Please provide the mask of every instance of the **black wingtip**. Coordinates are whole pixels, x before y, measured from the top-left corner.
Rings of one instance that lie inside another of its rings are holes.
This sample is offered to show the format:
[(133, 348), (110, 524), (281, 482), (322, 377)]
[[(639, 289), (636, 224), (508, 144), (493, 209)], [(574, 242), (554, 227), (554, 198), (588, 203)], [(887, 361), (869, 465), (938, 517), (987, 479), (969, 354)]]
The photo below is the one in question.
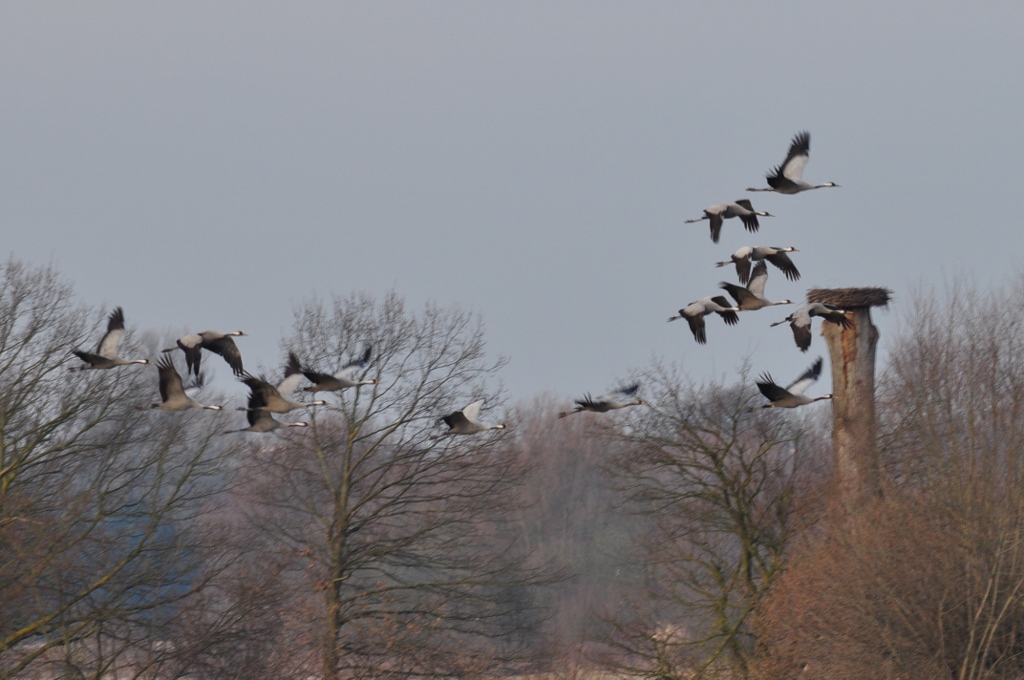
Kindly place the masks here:
[(288, 361), (285, 368), (285, 377), (287, 377), (302, 372), (301, 363), (296, 355), (293, 351), (289, 351), (288, 356)]
[(623, 394), (629, 396), (633, 395), (637, 392), (640, 387), (640, 383), (638, 382), (618, 391)]
[(108, 330), (123, 329), (124, 327), (124, 317), (123, 308), (119, 306), (112, 311), (108, 317)]

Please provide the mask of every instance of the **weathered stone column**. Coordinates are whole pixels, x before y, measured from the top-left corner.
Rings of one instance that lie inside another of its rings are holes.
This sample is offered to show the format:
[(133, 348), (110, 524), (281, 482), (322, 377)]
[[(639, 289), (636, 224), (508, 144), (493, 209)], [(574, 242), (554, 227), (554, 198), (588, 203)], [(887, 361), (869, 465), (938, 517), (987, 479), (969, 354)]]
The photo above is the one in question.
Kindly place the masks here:
[(808, 301), (828, 304), (847, 311), (852, 325), (846, 328), (832, 323), (823, 323), (822, 334), (828, 345), (832, 369), (834, 426), (833, 437), (836, 474), (842, 501), (848, 511), (854, 512), (880, 494), (879, 466), (875, 406), (875, 353), (879, 334), (871, 319), (870, 310), (871, 306), (884, 306), (889, 302), (890, 290), (879, 288), (849, 288), (845, 289), (814, 289), (808, 292)]

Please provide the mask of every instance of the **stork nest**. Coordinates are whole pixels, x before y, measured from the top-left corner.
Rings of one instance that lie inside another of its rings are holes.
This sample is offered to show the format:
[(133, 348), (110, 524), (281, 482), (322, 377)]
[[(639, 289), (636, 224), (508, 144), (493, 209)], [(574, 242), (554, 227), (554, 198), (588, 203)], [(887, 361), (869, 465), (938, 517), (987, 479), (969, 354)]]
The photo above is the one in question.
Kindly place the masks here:
[(894, 293), (890, 289), (877, 287), (861, 287), (857, 288), (839, 288), (827, 289), (817, 288), (809, 290), (807, 294), (808, 303), (822, 303), (832, 305), (844, 309), (867, 308), (878, 306), (886, 306)]

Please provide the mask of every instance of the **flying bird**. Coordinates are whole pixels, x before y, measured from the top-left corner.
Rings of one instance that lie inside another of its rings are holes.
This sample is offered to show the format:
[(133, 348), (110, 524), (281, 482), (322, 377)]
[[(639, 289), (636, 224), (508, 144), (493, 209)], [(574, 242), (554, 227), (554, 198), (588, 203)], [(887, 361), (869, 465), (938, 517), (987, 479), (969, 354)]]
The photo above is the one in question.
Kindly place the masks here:
[[(250, 375), (245, 376), (240, 380), (249, 387), (253, 395), (258, 393), (261, 397), (262, 404), (254, 408), (270, 412), (282, 414), (312, 406), (327, 405), (325, 400), (317, 400), (306, 403), (294, 401), (292, 396), (303, 375), (299, 360), (293, 352), (289, 352), (289, 360), (285, 368), (284, 378), (275, 386), (264, 380)], [(238, 410), (251, 410), (255, 407), (249, 405)]]
[(793, 281), (799, 280), (800, 274), (787, 253), (799, 251), (793, 246), (785, 247), (761, 246), (752, 247), (745, 246), (735, 251), (729, 261), (716, 262), (716, 267), (724, 267), (734, 264), (740, 283), (745, 284), (749, 281), (752, 260), (754, 262), (765, 260), (782, 270), (787, 279)]
[(318, 391), (339, 391), (347, 388), (365, 385), (376, 385), (381, 383), (375, 379), (355, 380), (354, 375), (359, 369), (364, 368), (368, 365), (372, 354), (372, 347), (367, 345), (361, 357), (348, 363), (333, 375), (317, 372), (310, 368), (302, 368), (303, 375), (314, 384), (303, 388), (304, 391), (314, 393)]
[(774, 327), (789, 322), (792, 329), (796, 344), (802, 351), (806, 352), (811, 344), (811, 317), (817, 316), (823, 318), (824, 321), (840, 325), (844, 328), (852, 327), (852, 323), (846, 316), (846, 311), (833, 306), (821, 303), (812, 303), (798, 309), (783, 320), (770, 325)]
[(196, 378), (189, 387), (185, 388), (181, 377), (175, 368), (172, 359), (165, 355), (158, 360), (157, 364), (159, 375), (159, 388), (161, 399), (160, 403), (151, 404), (149, 408), (176, 411), (194, 409), (223, 410), (223, 406), (215, 405), (203, 405), (193, 398), (202, 391), (204, 384), (204, 379), (202, 375)]
[(818, 380), (822, 367), (822, 359), (820, 356), (814, 364), (810, 367), (791, 384), (784, 388), (775, 383), (771, 376), (766, 373), (762, 374), (756, 384), (763, 396), (771, 402), (758, 407), (751, 407), (750, 411), (766, 408), (793, 408), (820, 400), (829, 400), (833, 398), (833, 394), (827, 394), (814, 398), (808, 397), (803, 394), (808, 388)]
[(492, 430), (506, 429), (506, 425), (502, 424), (492, 425), (485, 425), (477, 419), (484, 400), (479, 400), (472, 403), (463, 409), (444, 416), (438, 419), (448, 425), (449, 429), (445, 433), (432, 437), (437, 438), (449, 435), (467, 435)]
[(646, 405), (641, 399), (627, 400), (635, 395), (640, 387), (639, 382), (634, 384), (611, 392), (595, 399), (591, 398), (589, 394), (579, 400), (575, 400), (575, 406), (572, 411), (559, 413), (558, 417), (563, 418), (572, 414), (587, 411), (601, 413), (636, 405)]
[(117, 307), (110, 313), (106, 332), (100, 341), (94, 353), (77, 350), (73, 350), (73, 354), (80, 358), (85, 363), (77, 367), (70, 367), (71, 371), (78, 371), (94, 369), (104, 370), (120, 366), (135, 364), (151, 364), (148, 359), (125, 360), (117, 355), (118, 346), (124, 334), (125, 330), (123, 308)]
[(228, 434), (242, 432), (250, 432), (263, 433), (273, 431), (281, 428), (300, 427), (308, 427), (308, 422), (283, 423), (274, 419), (270, 412), (265, 409), (266, 403), (262, 391), (252, 391), (249, 398), (247, 411), (247, 420), (250, 427), (234, 430), (227, 430), (222, 434)]
[(735, 325), (739, 322), (736, 312), (740, 311), (739, 307), (731, 306), (728, 300), (723, 296), (702, 298), (689, 304), (679, 311), (678, 315), (670, 317), (667, 321), (671, 322), (682, 318), (686, 319), (697, 343), (702, 344), (707, 344), (704, 316), (715, 312), (720, 315), (727, 325)]
[(766, 175), (769, 188), (748, 188), (747, 191), (756, 192), (766, 192), (770, 191), (785, 194), (794, 194), (808, 190), (826, 187), (840, 187), (833, 182), (814, 185), (802, 180), (803, 170), (809, 158), (810, 135), (805, 130), (794, 137), (785, 161)]
[(756, 232), (759, 228), (758, 216), (767, 217), (774, 217), (770, 213), (762, 211), (754, 211), (751, 202), (747, 199), (740, 199), (733, 202), (728, 202), (708, 207), (702, 212), (706, 213), (700, 218), (684, 221), (688, 224), (698, 222), (709, 219), (710, 225), (711, 238), (714, 243), (718, 243), (724, 219), (739, 217), (748, 231)]
[(720, 287), (728, 292), (735, 300), (740, 311), (751, 311), (770, 306), (793, 304), (790, 300), (786, 299), (775, 302), (768, 300), (763, 293), (768, 277), (767, 265), (762, 260), (755, 267), (752, 275), (746, 287), (742, 287), (726, 282), (721, 282)]
[(161, 351), (168, 353), (180, 348), (185, 354), (187, 369), (186, 374), (193, 373), (199, 377), (202, 354), (202, 349), (221, 355), (231, 368), (235, 375), (240, 377), (245, 375), (241, 354), (232, 338), (248, 335), (242, 331), (237, 331), (229, 333), (222, 333), (218, 331), (209, 330), (201, 333), (192, 333), (179, 338), (176, 342), (177, 347), (168, 348)]

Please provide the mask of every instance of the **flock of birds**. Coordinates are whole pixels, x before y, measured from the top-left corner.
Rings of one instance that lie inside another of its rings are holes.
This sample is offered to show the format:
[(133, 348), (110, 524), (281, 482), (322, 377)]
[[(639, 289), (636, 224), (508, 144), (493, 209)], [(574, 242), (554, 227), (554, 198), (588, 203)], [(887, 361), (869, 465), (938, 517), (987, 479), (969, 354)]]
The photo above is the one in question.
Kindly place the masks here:
[[(221, 405), (205, 405), (196, 400), (205, 383), (201, 365), (204, 350), (220, 355), (250, 391), (247, 406), (238, 409), (246, 412), (249, 427), (224, 432), (268, 432), (287, 427), (308, 427), (308, 422), (281, 422), (272, 416), (329, 403), (323, 400), (299, 402), (292, 397), (304, 378), (310, 383), (301, 390), (308, 393), (329, 392), (380, 384), (376, 379), (359, 379), (358, 372), (368, 366), (372, 357), (372, 346), (331, 375), (303, 365), (295, 354), (290, 352), (283, 377), (276, 385), (245, 372), (240, 351), (232, 338), (247, 335), (241, 331), (230, 332), (206, 331), (179, 337), (175, 347), (164, 349), (157, 363), (161, 401), (148, 407), (176, 412), (192, 409), (225, 410)], [(770, 301), (764, 293), (768, 277), (768, 262), (781, 271), (789, 281), (799, 280), (800, 273), (788, 254), (799, 251), (795, 247), (745, 246), (733, 253), (729, 260), (715, 263), (717, 267), (734, 266), (740, 285), (721, 281), (720, 288), (735, 300), (734, 305), (723, 295), (704, 297), (679, 310), (669, 321), (685, 318), (697, 343), (707, 344), (705, 316), (717, 313), (728, 326), (738, 324), (738, 313), (793, 303), (789, 300)], [(838, 187), (836, 183), (809, 184), (801, 178), (809, 157), (810, 135), (803, 131), (794, 137), (785, 161), (766, 175), (769, 187), (747, 191), (770, 191), (788, 195), (825, 187)], [(109, 315), (107, 329), (94, 352), (72, 351), (84, 363), (70, 370), (109, 369), (128, 365), (153, 363), (146, 359), (127, 360), (118, 355), (118, 347), (125, 331), (123, 310), (119, 307)], [(829, 394), (811, 399), (803, 394), (820, 376), (823, 361), (820, 357), (802, 375), (784, 389), (765, 372), (756, 384), (768, 401), (762, 408), (791, 408), (833, 397)], [(846, 327), (851, 325), (844, 310), (820, 302), (803, 306), (772, 327), (789, 322), (797, 346), (804, 352), (810, 347), (812, 316)], [(718, 243), (724, 220), (738, 217), (751, 234), (759, 229), (758, 217), (775, 217), (766, 211), (755, 211), (747, 198), (708, 207), (702, 217), (687, 222), (709, 221), (712, 242)], [(580, 412), (602, 413), (646, 403), (636, 397), (641, 384), (635, 383), (599, 397), (583, 396), (571, 411), (559, 413), (560, 418)], [(504, 424), (485, 425), (478, 418), (484, 399), (439, 418), (449, 429), (435, 438), (453, 434), (465, 435), (506, 428)], [(185, 354), (186, 376), (193, 378), (187, 388), (170, 355), (179, 349)]]
[[(719, 315), (727, 325), (736, 325), (739, 321), (738, 312), (751, 311), (773, 306), (792, 304), (788, 299), (772, 301), (765, 296), (769, 263), (780, 270), (789, 281), (799, 280), (800, 273), (788, 254), (799, 251), (796, 247), (760, 246), (743, 246), (732, 254), (729, 260), (717, 262), (716, 267), (734, 266), (740, 285), (722, 281), (719, 286), (735, 300), (735, 305), (722, 295), (704, 297), (689, 304), (668, 320), (686, 319), (697, 343), (707, 344), (705, 317), (713, 313)], [(753, 192), (770, 191), (783, 194), (794, 194), (813, 189), (840, 186), (833, 182), (810, 184), (802, 179), (803, 171), (809, 158), (810, 134), (802, 131), (794, 137), (785, 160), (767, 174), (768, 188), (747, 188)], [(819, 357), (812, 366), (785, 388), (777, 384), (768, 373), (762, 374), (757, 383), (759, 390), (770, 402), (760, 408), (792, 408), (832, 397), (830, 393), (813, 399), (803, 394), (820, 376), (823, 360)], [(724, 220), (738, 217), (749, 232), (756, 232), (761, 228), (757, 217), (775, 217), (766, 211), (756, 211), (748, 198), (706, 207), (703, 217), (685, 221), (689, 224), (709, 221), (712, 243), (719, 243)], [(824, 321), (847, 327), (851, 325), (844, 309), (821, 303), (811, 303), (800, 308), (772, 327), (789, 322), (797, 347), (806, 352), (811, 345), (811, 317), (821, 317)], [(644, 401), (635, 397), (640, 387), (638, 382), (597, 398), (587, 396), (576, 401), (573, 411), (559, 413), (559, 418), (586, 411), (600, 413), (636, 405), (645, 405)]]
[[(767, 262), (776, 267), (791, 281), (799, 280), (800, 273), (788, 254), (798, 252), (796, 247), (758, 246), (744, 246), (733, 253), (729, 260), (715, 263), (717, 267), (734, 266), (740, 285), (722, 281), (719, 285), (735, 302), (731, 302), (723, 295), (705, 297), (690, 303), (668, 321), (686, 319), (697, 343), (707, 344), (705, 316), (718, 314), (728, 326), (739, 323), (738, 312), (751, 311), (779, 305), (793, 304), (791, 300), (772, 301), (764, 295), (768, 274)], [(803, 180), (803, 172), (809, 158), (810, 134), (802, 131), (794, 137), (785, 160), (767, 174), (768, 188), (747, 188), (752, 192), (770, 191), (782, 194), (795, 194), (814, 189), (840, 186), (832, 182), (811, 184)], [(813, 399), (803, 393), (821, 374), (822, 361), (820, 357), (811, 367), (785, 388), (777, 384), (768, 373), (762, 374), (756, 384), (763, 396), (770, 401), (761, 408), (790, 408), (833, 397), (830, 393)], [(811, 303), (801, 307), (781, 321), (771, 324), (772, 327), (789, 322), (797, 346), (805, 352), (810, 348), (812, 317), (820, 317), (826, 322), (848, 327), (852, 325), (844, 310), (822, 303)], [(766, 211), (755, 211), (750, 200), (741, 199), (708, 207), (702, 217), (687, 222), (709, 221), (712, 241), (718, 243), (724, 220), (739, 217), (747, 231), (754, 233), (760, 229), (758, 217), (775, 217)]]
[[(301, 390), (310, 393), (336, 391), (381, 383), (375, 379), (362, 379), (356, 374), (369, 365), (372, 355), (372, 347), (366, 347), (362, 355), (344, 365), (335, 373), (325, 373), (303, 366), (295, 354), (290, 352), (282, 380), (275, 384), (245, 372), (241, 354), (233, 338), (247, 335), (241, 331), (226, 333), (211, 330), (187, 335), (177, 339), (176, 346), (162, 350), (163, 355), (157, 360), (160, 402), (151, 404), (148, 408), (182, 412), (190, 409), (225, 410), (222, 405), (205, 405), (195, 399), (202, 390), (205, 382), (201, 366), (203, 350), (221, 355), (235, 375), (250, 389), (247, 406), (238, 408), (246, 413), (249, 426), (224, 433), (249, 432), (263, 433), (290, 427), (308, 427), (308, 422), (282, 422), (272, 416), (329, 403), (324, 400), (301, 402), (292, 398), (304, 377), (310, 383)], [(72, 351), (83, 363), (70, 369), (76, 371), (95, 369), (102, 370), (136, 364), (152, 364), (148, 359), (126, 359), (119, 356), (118, 347), (125, 333), (124, 312), (119, 306), (108, 317), (107, 330), (93, 353), (80, 350)], [(505, 424), (487, 425), (480, 422), (477, 417), (484, 400), (479, 400), (460, 410), (441, 417), (449, 429), (443, 434), (470, 434), (495, 429), (505, 429)], [(185, 354), (186, 376), (193, 377), (187, 388), (170, 355), (179, 349)]]

